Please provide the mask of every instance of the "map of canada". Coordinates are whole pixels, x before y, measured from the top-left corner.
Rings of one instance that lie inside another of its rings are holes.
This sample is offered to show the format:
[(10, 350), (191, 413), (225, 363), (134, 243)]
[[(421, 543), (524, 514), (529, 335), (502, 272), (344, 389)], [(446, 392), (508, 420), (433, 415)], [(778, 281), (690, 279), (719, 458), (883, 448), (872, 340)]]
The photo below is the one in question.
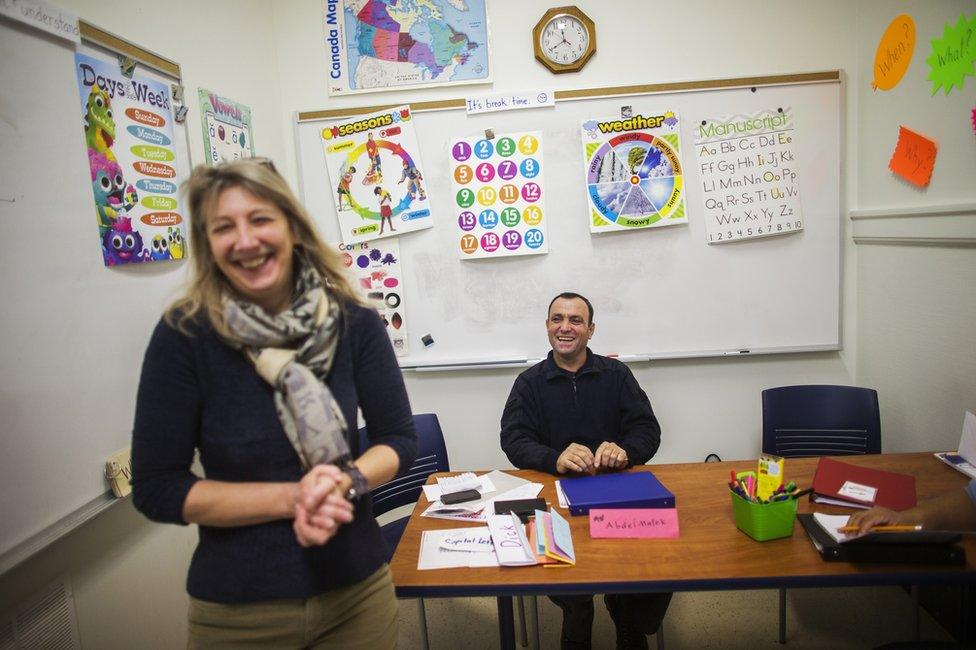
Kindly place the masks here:
[[(490, 81), (487, 22), (485, 0), (342, 0), (342, 18), (335, 21), (341, 27), (340, 52), (333, 52), (345, 60), (337, 65), (333, 56), (330, 90), (333, 94), (410, 86), (452, 83), (482, 83)], [(327, 34), (333, 19), (326, 4)]]

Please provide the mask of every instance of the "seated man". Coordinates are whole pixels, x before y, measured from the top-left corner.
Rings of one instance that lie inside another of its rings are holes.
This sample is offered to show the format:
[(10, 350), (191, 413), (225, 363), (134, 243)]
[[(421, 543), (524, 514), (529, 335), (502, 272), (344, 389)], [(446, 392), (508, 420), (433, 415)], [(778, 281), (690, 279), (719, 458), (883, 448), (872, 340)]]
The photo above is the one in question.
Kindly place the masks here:
[[(552, 350), (545, 360), (521, 373), (515, 382), (505, 407), (501, 422), (501, 445), (509, 460), (518, 468), (539, 470), (554, 474), (579, 473), (624, 469), (636, 464), (643, 464), (654, 455), (660, 444), (660, 427), (647, 397), (628, 368), (619, 361), (593, 354), (586, 345), (594, 333), (593, 308), (587, 299), (575, 293), (561, 293), (550, 303), (546, 325)], [(657, 632), (671, 598), (671, 593), (606, 595), (604, 599), (616, 627), (618, 648), (647, 648), (645, 635)], [(563, 611), (561, 648), (590, 648), (594, 612), (592, 595), (549, 596)]]
[(964, 489), (950, 492), (924, 501), (912, 508), (902, 511), (895, 511), (878, 506), (856, 513), (849, 518), (848, 525), (859, 527), (858, 534), (866, 534), (876, 525), (921, 524), (925, 530), (967, 530), (976, 531), (976, 480), (972, 480)]

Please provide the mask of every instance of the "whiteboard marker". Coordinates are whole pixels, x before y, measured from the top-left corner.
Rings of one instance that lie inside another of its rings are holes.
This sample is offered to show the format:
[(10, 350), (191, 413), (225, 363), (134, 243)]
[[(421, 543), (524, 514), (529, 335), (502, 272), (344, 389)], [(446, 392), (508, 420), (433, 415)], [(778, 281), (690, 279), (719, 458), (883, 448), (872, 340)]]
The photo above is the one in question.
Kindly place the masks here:
[(723, 353), (727, 356), (743, 354), (749, 354), (751, 350), (745, 349), (741, 349), (739, 350), (731, 351)]

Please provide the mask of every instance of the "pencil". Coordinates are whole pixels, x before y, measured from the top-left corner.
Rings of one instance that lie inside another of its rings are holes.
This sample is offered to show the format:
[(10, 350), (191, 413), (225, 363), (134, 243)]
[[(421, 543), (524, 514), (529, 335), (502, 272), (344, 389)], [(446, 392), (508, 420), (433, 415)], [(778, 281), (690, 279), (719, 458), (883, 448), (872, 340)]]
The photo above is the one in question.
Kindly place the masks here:
[[(872, 527), (869, 532), (914, 532), (922, 530), (922, 525), (918, 524), (916, 525), (881, 525)], [(838, 532), (845, 533), (855, 533), (860, 531), (860, 527), (855, 525), (846, 525), (837, 529)]]

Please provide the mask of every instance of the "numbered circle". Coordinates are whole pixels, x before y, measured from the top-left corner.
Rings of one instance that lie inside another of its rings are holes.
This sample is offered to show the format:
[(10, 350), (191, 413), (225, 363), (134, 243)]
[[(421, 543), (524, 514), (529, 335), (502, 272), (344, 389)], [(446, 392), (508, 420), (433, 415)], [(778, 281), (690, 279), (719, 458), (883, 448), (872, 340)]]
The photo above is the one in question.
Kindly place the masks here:
[(534, 228), (527, 231), (526, 232), (524, 237), (525, 243), (529, 248), (536, 249), (542, 246), (543, 242), (543, 233), (539, 230)]
[(486, 162), (478, 165), (475, 172), (477, 177), (481, 182), (486, 183), (493, 179), (495, 175), (495, 171), (494, 166), (490, 163)]
[(514, 178), (518, 171), (518, 166), (513, 161), (505, 160), (498, 164), (498, 176), (504, 180), (510, 180)]
[(533, 158), (525, 158), (520, 165), (521, 174), (526, 178), (532, 179), (539, 174), (539, 163)]
[(469, 211), (464, 211), (459, 214), (458, 220), (458, 224), (461, 230), (466, 231), (473, 230), (477, 224), (477, 219), (473, 212)]
[(501, 211), (501, 221), (505, 226), (510, 228), (516, 226), (520, 221), (521, 217), (518, 209), (514, 207), (507, 207)]
[(473, 172), (470, 166), (462, 164), (455, 169), (454, 174), (455, 181), (459, 184), (466, 184), (472, 180), (473, 176)]
[(491, 141), (486, 139), (483, 139), (476, 142), (474, 146), (474, 154), (480, 159), (488, 159), (493, 153), (494, 147)]
[(469, 188), (463, 188), (456, 193), (456, 201), (457, 205), (463, 208), (469, 208), (474, 202), (475, 195)]
[(459, 141), (452, 148), (452, 155), (454, 159), (460, 162), (467, 161), (470, 157), (472, 152), (472, 148), (467, 142)]
[(490, 232), (481, 236), (481, 248), (489, 253), (495, 252), (500, 247), (500, 238), (496, 233)]
[(460, 249), (466, 254), (474, 253), (478, 248), (478, 240), (474, 235), (466, 234), (460, 238)]
[(541, 188), (533, 182), (529, 182), (524, 185), (522, 189), (522, 196), (524, 200), (531, 203), (537, 201), (541, 196)]
[(519, 139), (518, 146), (519, 151), (525, 155), (531, 155), (535, 153), (538, 148), (538, 141), (533, 135), (526, 135)]
[(498, 213), (491, 209), (485, 209), (479, 213), (478, 222), (481, 226), (483, 228), (487, 230), (492, 229), (498, 224), (499, 220)]
[(478, 202), (482, 205), (487, 206), (492, 205), (495, 201), (497, 197), (497, 192), (492, 186), (484, 186), (479, 189), (477, 195)]
[(519, 192), (517, 187), (512, 184), (504, 184), (499, 190), (499, 196), (502, 201), (507, 204), (511, 204), (517, 201), (519, 197)]
[(526, 224), (531, 226), (535, 226), (541, 223), (543, 216), (542, 210), (538, 206), (533, 205), (525, 207), (523, 214), (523, 219)]
[(500, 156), (507, 157), (511, 156), (515, 152), (516, 146), (514, 140), (509, 137), (504, 137), (499, 140), (497, 146), (497, 152)]
[(508, 230), (502, 236), (502, 245), (508, 250), (516, 250), (521, 246), (522, 240), (522, 236), (517, 230)]

